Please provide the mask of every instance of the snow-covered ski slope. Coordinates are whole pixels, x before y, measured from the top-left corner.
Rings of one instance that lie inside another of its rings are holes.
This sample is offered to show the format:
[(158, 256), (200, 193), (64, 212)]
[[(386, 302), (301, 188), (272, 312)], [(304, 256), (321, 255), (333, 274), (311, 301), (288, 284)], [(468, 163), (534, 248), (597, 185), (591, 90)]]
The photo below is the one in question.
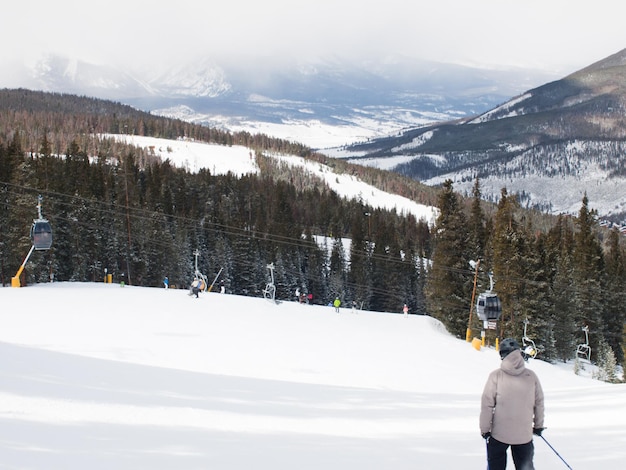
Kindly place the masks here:
[[(251, 174), (258, 172), (254, 157), (254, 151), (243, 146), (225, 146), (181, 139), (174, 140), (128, 135), (106, 135), (111, 137), (152, 151), (163, 160), (169, 159), (173, 165), (194, 172), (204, 168), (209, 170), (213, 174), (225, 174), (229, 172), (236, 175)], [(437, 208), (417, 203), (407, 198), (382, 191), (366, 183), (351, 175), (335, 173), (332, 168), (297, 156), (268, 154), (268, 156), (278, 159), (288, 165), (297, 166), (321, 179), (340, 196), (348, 198), (359, 197), (365, 203), (377, 208), (395, 210), (399, 213), (412, 214), (419, 220), (423, 219), (433, 224), (437, 214)]]
[[(0, 468), (37, 470), (166, 469), (376, 470), (485, 468), (485, 446), (478, 429), (479, 400), (486, 376), (501, 363), (496, 352), (486, 348), (476, 352), (469, 343), (453, 338), (431, 317), (342, 310), (338, 316), (332, 308), (214, 293), (189, 298), (187, 291), (86, 283), (59, 283), (0, 289)], [(622, 470), (626, 459), (626, 385), (611, 385), (574, 374), (572, 364), (556, 366), (534, 360), (528, 364), (540, 377), (546, 394), (546, 438), (574, 469)], [(566, 468), (545, 443), (537, 440), (535, 464), (538, 469)]]

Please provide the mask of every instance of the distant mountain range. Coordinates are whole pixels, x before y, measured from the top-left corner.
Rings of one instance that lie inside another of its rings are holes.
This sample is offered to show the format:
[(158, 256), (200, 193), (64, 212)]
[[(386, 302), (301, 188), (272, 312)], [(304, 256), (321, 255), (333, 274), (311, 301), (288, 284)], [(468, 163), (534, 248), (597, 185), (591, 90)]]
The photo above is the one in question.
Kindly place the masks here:
[(602, 215), (626, 220), (626, 49), (561, 79), (527, 91), (488, 111), (477, 116), (411, 129), (397, 135), (337, 150), (331, 154), (359, 163), (390, 169), (429, 184), (436, 184), (452, 178), (455, 189), (469, 194), (476, 178), (480, 179), (484, 196), (495, 201), (504, 187), (511, 193), (517, 193), (523, 205), (554, 213), (577, 213), (583, 197), (587, 193), (590, 205)]
[[(353, 63), (331, 59), (323, 62), (284, 62), (279, 65), (261, 62), (243, 61), (231, 64), (218, 64), (208, 59), (200, 59), (189, 63), (138, 71), (122, 70), (109, 66), (101, 66), (58, 56), (46, 56), (28, 66), (16, 63), (11, 66), (12, 78), (0, 81), (0, 86), (67, 93), (119, 101), (145, 111), (229, 130), (249, 130), (301, 142), (316, 148), (352, 143), (389, 135), (415, 126), (472, 116), (485, 112), (524, 90), (544, 81), (546, 75), (535, 71), (515, 70), (489, 70), (396, 57), (383, 62)], [(297, 129), (318, 126), (345, 129), (334, 139), (309, 140)]]

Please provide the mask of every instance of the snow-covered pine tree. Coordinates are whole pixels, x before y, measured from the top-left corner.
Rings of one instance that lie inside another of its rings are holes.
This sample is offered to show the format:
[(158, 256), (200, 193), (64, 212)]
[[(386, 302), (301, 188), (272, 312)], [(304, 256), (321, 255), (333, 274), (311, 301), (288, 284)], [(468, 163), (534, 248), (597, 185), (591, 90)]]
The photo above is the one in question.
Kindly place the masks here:
[(597, 359), (596, 361), (597, 369), (592, 376), (598, 380), (611, 383), (617, 383), (619, 380), (615, 355), (607, 342), (602, 339), (599, 344), (598, 349)]

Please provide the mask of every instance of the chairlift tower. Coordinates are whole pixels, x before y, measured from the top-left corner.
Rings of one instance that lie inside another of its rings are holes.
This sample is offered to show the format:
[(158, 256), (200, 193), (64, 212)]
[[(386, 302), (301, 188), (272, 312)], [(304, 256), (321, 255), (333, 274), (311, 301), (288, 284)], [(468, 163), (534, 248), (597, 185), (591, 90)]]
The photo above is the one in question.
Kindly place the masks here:
[(472, 296), (470, 304), (470, 310), (468, 324), (466, 331), (466, 341), (471, 343), (472, 339), (471, 337), (472, 335), (471, 330), (472, 318), (475, 302), (475, 295), (476, 291), (478, 274), (480, 263), (480, 259), (476, 261), (469, 261), (470, 267), (475, 268), (475, 272), (473, 284)]
[(523, 350), (524, 355), (528, 358), (535, 358), (538, 353), (536, 346), (534, 341), (527, 336), (527, 326), (529, 322), (527, 318), (524, 321), (524, 331), (522, 340)]

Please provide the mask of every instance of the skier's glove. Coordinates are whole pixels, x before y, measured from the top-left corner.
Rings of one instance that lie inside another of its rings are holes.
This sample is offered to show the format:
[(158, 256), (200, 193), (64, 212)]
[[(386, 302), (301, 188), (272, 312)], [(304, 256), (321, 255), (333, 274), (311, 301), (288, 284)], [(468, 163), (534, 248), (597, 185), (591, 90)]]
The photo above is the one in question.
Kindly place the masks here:
[(487, 433), (482, 433), (481, 435), (486, 441), (490, 441), (489, 440), (491, 436), (491, 433), (489, 432), (485, 432)]
[(541, 436), (543, 431), (546, 428), (533, 428), (533, 434), (539, 436)]

